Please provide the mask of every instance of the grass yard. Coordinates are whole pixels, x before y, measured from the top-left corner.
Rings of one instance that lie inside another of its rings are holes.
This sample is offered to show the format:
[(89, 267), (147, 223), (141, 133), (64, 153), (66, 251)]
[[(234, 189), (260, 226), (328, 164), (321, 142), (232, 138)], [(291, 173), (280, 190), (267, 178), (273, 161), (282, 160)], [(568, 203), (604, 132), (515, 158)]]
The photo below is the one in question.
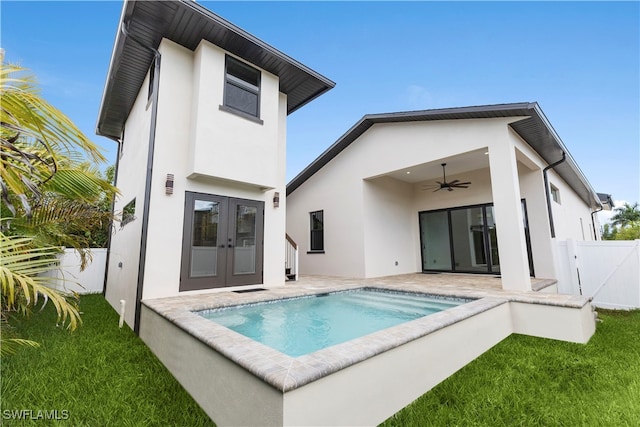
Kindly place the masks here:
[[(514, 335), (505, 340), (385, 422), (384, 426), (634, 426), (640, 423), (640, 311), (628, 312), (601, 311), (597, 333), (587, 345), (574, 344)], [(59, 421), (59, 425), (80, 426), (205, 426), (213, 424), (185, 391), (129, 328), (117, 329), (118, 316), (100, 295), (81, 298), (84, 325), (73, 334), (55, 326), (55, 317), (51, 306), (28, 321), (16, 326), (21, 336), (38, 341), (43, 345), (38, 349), (25, 348), (18, 355), (2, 358), (1, 406), (4, 425), (52, 425), (42, 421), (17, 422), (6, 419), (6, 411), (28, 409), (35, 416), (38, 411), (68, 411), (68, 420)]]
[(37, 418), (37, 411), (58, 411), (58, 417), (63, 418), (63, 410), (68, 411), (68, 420), (59, 421), (59, 425), (82, 426), (208, 426), (214, 425), (190, 396), (127, 325), (118, 329), (118, 315), (101, 295), (81, 296), (80, 307), (84, 324), (72, 333), (55, 326), (55, 313), (52, 306), (33, 316), (30, 321), (16, 325), (19, 336), (41, 342), (41, 348), (25, 348), (16, 355), (2, 358), (1, 406), (4, 425), (46, 426), (52, 423), (39, 420), (20, 421), (8, 420), (6, 410), (32, 410), (32, 416)]
[(640, 426), (640, 310), (630, 312), (597, 310), (602, 321), (597, 324), (597, 332), (586, 345), (569, 343), (518, 335), (512, 335), (386, 421), (383, 426), (626, 426)]

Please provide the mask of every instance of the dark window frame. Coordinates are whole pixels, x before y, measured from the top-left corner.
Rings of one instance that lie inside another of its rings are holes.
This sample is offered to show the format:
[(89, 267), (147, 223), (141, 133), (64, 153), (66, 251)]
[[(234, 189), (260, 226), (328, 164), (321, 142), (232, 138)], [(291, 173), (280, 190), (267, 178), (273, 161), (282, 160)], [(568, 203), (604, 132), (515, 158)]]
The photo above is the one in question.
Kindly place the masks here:
[[(225, 75), (223, 99), (223, 103), (218, 109), (232, 113), (260, 124), (264, 122), (260, 119), (261, 89), (261, 71), (233, 57), (226, 55), (225, 60)], [(234, 105), (230, 96), (229, 86), (256, 96), (255, 113), (246, 111)]]
[(306, 253), (324, 253), (324, 210), (319, 210), (315, 211), (309, 212), (309, 231), (310, 229), (309, 251)]

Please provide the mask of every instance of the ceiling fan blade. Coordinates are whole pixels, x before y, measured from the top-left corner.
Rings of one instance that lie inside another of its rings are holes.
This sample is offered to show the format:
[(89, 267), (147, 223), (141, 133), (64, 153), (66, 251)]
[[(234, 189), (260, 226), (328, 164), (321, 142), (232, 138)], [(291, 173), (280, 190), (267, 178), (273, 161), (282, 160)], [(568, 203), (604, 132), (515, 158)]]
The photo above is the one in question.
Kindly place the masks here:
[(457, 179), (455, 180), (454, 180), (448, 183), (448, 184), (452, 185), (457, 183), (460, 181)]
[(472, 183), (470, 182), (461, 182), (457, 183), (457, 185), (469, 185)]
[(443, 188), (442, 187), (438, 188), (437, 189), (432, 192), (435, 192), (439, 191)]
[(469, 188), (468, 186), (464, 185), (456, 184), (458, 185), (454, 185), (451, 187), (460, 188)]
[(421, 189), (422, 191), (429, 190), (438, 189), (441, 187), (438, 185), (423, 185)]

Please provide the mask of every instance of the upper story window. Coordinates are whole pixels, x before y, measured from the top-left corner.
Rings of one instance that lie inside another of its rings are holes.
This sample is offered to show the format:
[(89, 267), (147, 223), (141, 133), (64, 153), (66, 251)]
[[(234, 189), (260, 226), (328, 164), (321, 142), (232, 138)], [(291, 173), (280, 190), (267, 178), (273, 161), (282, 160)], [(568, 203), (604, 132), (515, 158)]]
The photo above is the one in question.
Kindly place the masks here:
[(560, 194), (559, 189), (551, 184), (550, 185), (550, 191), (553, 202), (554, 201), (559, 204), (560, 204)]
[(260, 92), (260, 71), (227, 55), (226, 60), (225, 80), (224, 101), (224, 106), (253, 117), (259, 118)]

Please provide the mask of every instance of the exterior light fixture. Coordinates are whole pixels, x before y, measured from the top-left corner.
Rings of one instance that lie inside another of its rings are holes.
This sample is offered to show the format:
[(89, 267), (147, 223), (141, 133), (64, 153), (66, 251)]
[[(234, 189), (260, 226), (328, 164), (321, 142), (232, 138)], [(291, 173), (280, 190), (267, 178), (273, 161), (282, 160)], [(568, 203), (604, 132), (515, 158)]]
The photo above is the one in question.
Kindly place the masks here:
[(173, 195), (174, 183), (174, 174), (167, 174), (167, 176), (165, 184), (165, 194), (169, 195)]
[(275, 192), (274, 195), (273, 200), (273, 204), (274, 208), (278, 208), (279, 206), (279, 202), (280, 198), (279, 196), (279, 192)]

